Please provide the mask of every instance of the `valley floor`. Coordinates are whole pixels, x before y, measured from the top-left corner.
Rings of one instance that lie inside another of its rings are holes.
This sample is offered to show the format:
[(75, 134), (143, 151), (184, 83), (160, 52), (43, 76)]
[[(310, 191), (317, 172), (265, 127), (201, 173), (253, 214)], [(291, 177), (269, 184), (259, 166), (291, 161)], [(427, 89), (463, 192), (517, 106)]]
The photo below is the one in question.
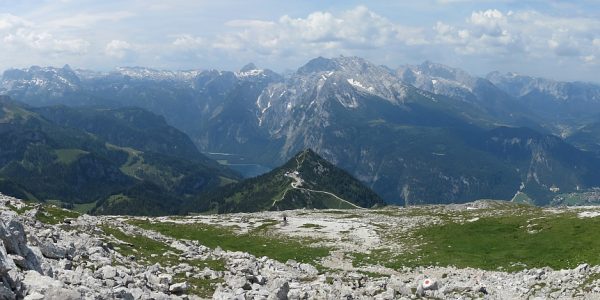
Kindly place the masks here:
[(422, 297), (448, 299), (543, 299), (600, 298), (600, 242), (596, 235), (600, 228), (600, 208), (590, 207), (545, 209), (494, 201), (481, 201), (459, 205), (343, 210), (298, 210), (294, 211), (163, 217), (87, 216), (49, 206), (29, 204), (0, 195), (0, 279), (0, 299), (41, 299), (59, 295), (64, 299), (185, 299), (204, 298), (227, 299), (344, 299), (412, 299)]

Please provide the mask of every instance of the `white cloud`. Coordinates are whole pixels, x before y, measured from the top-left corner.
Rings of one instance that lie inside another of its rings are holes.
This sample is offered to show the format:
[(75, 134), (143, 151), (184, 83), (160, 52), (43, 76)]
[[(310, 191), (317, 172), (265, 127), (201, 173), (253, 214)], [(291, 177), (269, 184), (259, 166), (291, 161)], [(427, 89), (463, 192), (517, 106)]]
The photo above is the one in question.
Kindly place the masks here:
[(204, 38), (195, 36), (188, 34), (177, 35), (176, 37), (172, 44), (172, 45), (178, 49), (183, 50), (196, 50), (204, 46), (205, 46)]
[(513, 56), (518, 55), (536, 57), (548, 56), (547, 49), (552, 50), (553, 55), (561, 57), (573, 56), (582, 59), (587, 56), (600, 54), (591, 37), (595, 35), (594, 28), (600, 28), (600, 22), (593, 19), (557, 17), (542, 14), (535, 11), (503, 11), (496, 9), (474, 11), (462, 22), (448, 23), (440, 20), (431, 29), (407, 26), (390, 20), (362, 6), (336, 14), (319, 10), (301, 18), (295, 18), (285, 15), (275, 21), (261, 20), (233, 20), (224, 24), (232, 30), (211, 39), (196, 41), (191, 37), (182, 37), (177, 40), (180, 45), (195, 45), (209, 43), (215, 48), (229, 51), (279, 56), (292, 54), (313, 55), (317, 54), (322, 55), (372, 50), (382, 52), (386, 49), (409, 49), (426, 45), (434, 46), (440, 51), (450, 50), (461, 56), (484, 55), (491, 56)]
[(560, 36), (553, 36), (548, 42), (548, 46), (553, 50), (556, 55), (561, 56), (580, 56), (581, 54), (579, 42), (577, 40), (569, 38), (565, 38)]
[(118, 40), (112, 40), (106, 44), (105, 49), (105, 54), (111, 57), (116, 58), (122, 60), (131, 57), (134, 53), (134, 46), (126, 41)]
[[(17, 65), (80, 63), (79, 67), (104, 68), (133, 63), (141, 65), (180, 68), (211, 67), (233, 69), (250, 61), (278, 70), (297, 67), (315, 56), (355, 55), (392, 67), (406, 63), (415, 63), (427, 59), (462, 67), (469, 71), (481, 74), (494, 69), (513, 70), (526, 73), (531, 69), (539, 75), (554, 74), (558, 77), (574, 75), (596, 80), (600, 63), (600, 19), (584, 16), (594, 14), (585, 10), (586, 5), (564, 6), (557, 8), (556, 3), (543, 7), (543, 12), (534, 10), (538, 5), (527, 5), (531, 10), (521, 10), (517, 0), (430, 0), (412, 4), (383, 4), (377, 2), (344, 10), (337, 9), (348, 3), (321, 5), (313, 1), (305, 6), (315, 8), (302, 15), (293, 14), (297, 5), (279, 4), (266, 8), (248, 8), (247, 12), (232, 11), (228, 1), (142, 0), (120, 1), (43, 1), (44, 5), (23, 4), (23, 9), (7, 4), (0, 14), (0, 66), (5, 68)], [(258, 19), (242, 19), (256, 11), (266, 17)], [(327, 11), (318, 7), (331, 7)]]
[(90, 46), (90, 42), (84, 39), (78, 38), (58, 37), (48, 31), (39, 29), (34, 23), (22, 18), (8, 14), (2, 14), (0, 17), (0, 36), (4, 46), (14, 49), (12, 50), (34, 51), (47, 54), (48, 53), (55, 55), (60, 54), (74, 54), (79, 55), (87, 53)]
[(304, 18), (293, 18), (287, 15), (283, 16), (276, 21), (252, 20), (233, 20), (225, 24), (234, 30), (220, 37), (213, 43), (213, 47), (228, 50), (251, 51), (255, 53), (266, 55), (280, 55), (292, 52), (301, 53), (319, 53), (323, 51), (343, 51), (373, 49), (388, 46), (392, 44), (420, 44), (425, 43), (420, 29), (396, 24), (361, 5), (353, 9), (336, 14), (320, 11), (313, 12)]
[(14, 28), (22, 27), (31, 26), (32, 24), (26, 20), (20, 17), (10, 14), (0, 14), (0, 32), (10, 30)]
[(589, 56), (584, 56), (583, 59), (584, 62), (592, 64), (597, 62), (596, 56), (594, 55), (587, 55)]
[(489, 9), (491, 10), (473, 12), (468, 22), (473, 25), (473, 28), (478, 30), (478, 35), (500, 36), (506, 33), (505, 28), (508, 22), (507, 20), (507, 16), (501, 12), (495, 9)]
[(430, 25), (421, 22), (422, 27), (408, 26), (400, 20), (392, 20), (378, 14), (363, 6), (359, 6), (349, 10), (340, 12), (316, 11), (302, 17), (293, 17), (286, 15), (274, 20), (232, 20), (226, 23), (227, 32), (201, 39), (202, 44), (227, 53), (232, 57), (247, 57), (255, 60), (257, 55), (271, 61), (305, 61), (317, 55), (336, 56), (340, 54), (365, 56), (379, 63), (402, 64), (403, 58), (440, 60), (467, 68), (471, 67), (480, 72), (513, 67), (523, 71), (525, 65), (530, 65), (537, 70), (551, 70), (551, 62), (561, 70), (568, 66), (573, 70), (596, 64), (600, 53), (600, 38), (597, 31), (600, 26), (600, 20), (583, 17), (577, 14), (560, 16), (547, 14), (532, 10), (508, 10), (494, 9), (474, 10), (459, 21), (439, 20)]
[[(546, 15), (535, 11), (505, 12), (494, 9), (482, 11), (475, 11), (463, 23), (452, 26), (440, 22), (433, 28), (436, 33), (435, 39), (440, 46), (450, 46), (456, 53), (466, 55), (503, 55), (513, 57), (518, 54), (526, 57), (550, 59), (554, 56), (561, 57), (574, 57), (588, 61), (583, 57), (588, 57), (598, 54), (599, 49), (593, 45), (594, 41), (590, 37), (597, 35), (597, 28), (600, 28), (600, 21), (594, 19), (580, 18), (557, 17)], [(549, 48), (552, 52), (548, 53)]]
[(455, 52), (466, 55), (475, 54), (485, 54), (492, 55), (522, 52), (526, 49), (526, 44), (520, 31), (513, 28), (510, 23), (510, 19), (514, 14), (513, 12), (503, 13), (499, 10), (491, 9), (484, 11), (476, 11), (472, 13), (470, 17), (466, 19), (465, 23), (453, 26), (438, 22), (434, 28), (436, 34), (435, 39), (438, 44), (449, 46), (454, 48)]

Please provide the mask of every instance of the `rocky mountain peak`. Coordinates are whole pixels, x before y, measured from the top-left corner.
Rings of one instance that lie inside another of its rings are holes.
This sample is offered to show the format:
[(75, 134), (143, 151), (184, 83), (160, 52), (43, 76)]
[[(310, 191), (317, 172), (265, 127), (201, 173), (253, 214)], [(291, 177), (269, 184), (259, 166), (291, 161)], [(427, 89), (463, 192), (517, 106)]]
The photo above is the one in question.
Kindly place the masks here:
[(240, 69), (240, 72), (246, 72), (254, 70), (256, 70), (258, 69), (254, 63), (249, 63), (247, 64)]
[(592, 101), (600, 101), (600, 87), (592, 84), (583, 84), (575, 82), (561, 82), (543, 78), (522, 75), (510, 72), (503, 74), (499, 72), (491, 72), (485, 77), (492, 83), (509, 94), (515, 97), (521, 97), (531, 95), (543, 95), (543, 97), (559, 102), (569, 102), (575, 100), (583, 102)]
[(380, 73), (391, 73), (384, 67), (378, 66), (363, 58), (354, 56), (347, 57), (346, 55), (333, 58), (328, 58), (318, 57), (311, 60), (305, 65), (298, 69), (297, 74), (300, 75), (306, 75), (325, 72), (339, 72), (347, 74), (353, 74), (355, 75), (375, 72)]
[(8, 69), (4, 71), (2, 77), (3, 81), (14, 80), (16, 80), (24, 78), (26, 75), (27, 77), (27, 73), (25, 70), (19, 69)]
[[(419, 65), (406, 65), (402, 66), (397, 69), (397, 74), (402, 77), (405, 81), (413, 83), (419, 81), (426, 80), (430, 81), (434, 80), (438, 81), (443, 80), (451, 81), (457, 83), (467, 85), (473, 85), (476, 80), (477, 79), (465, 71), (457, 68), (450, 67), (446, 65), (429, 61), (425, 61)], [(434, 82), (435, 85), (438, 82)]]
[(447, 96), (467, 102), (475, 103), (486, 109), (491, 110), (493, 114), (510, 114), (510, 111), (514, 111), (514, 107), (510, 107), (511, 97), (503, 91), (495, 86), (487, 79), (474, 76), (461, 69), (447, 66), (443, 64), (426, 61), (419, 65), (406, 65), (402, 66), (397, 69), (397, 74), (403, 81), (423, 90), (437, 94)]
[(465, 71), (457, 68), (453, 68), (443, 64), (435, 63), (429, 61), (425, 61), (421, 66), (424, 71), (429, 74), (433, 76), (463, 82), (472, 81), (473, 77)]
[(340, 56), (333, 59), (338, 65), (340, 69), (347, 71), (366, 71), (373, 68), (379, 69), (380, 67), (363, 58), (354, 56)]
[(263, 69), (259, 68), (255, 65), (253, 63), (249, 63), (240, 69), (240, 71), (235, 73), (236, 78), (245, 81), (253, 82), (254, 83), (258, 83), (262, 86), (266, 86), (271, 83), (279, 82), (283, 80), (283, 76), (269, 69)]
[(25, 92), (31, 93), (36, 89), (46, 89), (51, 90), (58, 95), (66, 91), (73, 91), (78, 89), (81, 85), (81, 81), (77, 74), (68, 65), (62, 68), (33, 66), (25, 69), (10, 69), (5, 71), (0, 81), (0, 91), (14, 91), (19, 90)]
[[(334, 208), (339, 207), (350, 208), (371, 207), (376, 204), (381, 205), (385, 201), (368, 187), (350, 175), (350, 174), (324, 159), (308, 147), (294, 155), (282, 166), (262, 175), (231, 185), (223, 187), (213, 193), (209, 197), (190, 204), (191, 207), (212, 207), (217, 209), (219, 213), (265, 211), (270, 210), (283, 210), (299, 208)], [(239, 199), (237, 204), (233, 205), (233, 198)]]
[(306, 75), (306, 74), (315, 73), (321, 72), (332, 71), (336, 70), (338, 66), (336, 62), (332, 59), (330, 59), (319, 56), (319, 57), (313, 59), (308, 62), (297, 70), (297, 74)]
[[(403, 102), (403, 98), (406, 93), (406, 87), (396, 75), (390, 72), (387, 68), (373, 64), (369, 61), (359, 57), (349, 57), (341, 56), (331, 59), (317, 58), (308, 63), (307, 65), (315, 68), (302, 68), (297, 72), (297, 76), (304, 78), (310, 78), (315, 81), (318, 88), (327, 92), (334, 98), (340, 99), (345, 98), (340, 102), (345, 106), (356, 107), (358, 104), (356, 100), (359, 97), (355, 93), (364, 93), (373, 95), (395, 103)], [(309, 69), (313, 70), (312, 74), (303, 72)]]

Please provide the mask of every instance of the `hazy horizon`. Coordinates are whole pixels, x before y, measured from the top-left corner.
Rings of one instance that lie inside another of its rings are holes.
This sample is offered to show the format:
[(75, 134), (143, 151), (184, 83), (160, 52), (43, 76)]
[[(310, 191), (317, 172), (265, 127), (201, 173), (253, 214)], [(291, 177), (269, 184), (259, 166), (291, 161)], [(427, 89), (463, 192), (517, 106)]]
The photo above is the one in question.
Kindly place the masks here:
[(598, 1), (511, 1), (430, 0), (414, 3), (347, 1), (335, 1), (324, 3), (317, 1), (290, 2), (266, 1), (201, 1), (113, 0), (100, 2), (87, 0), (36, 1), (28, 0), (17, 2), (0, 0), (0, 38), (5, 46), (0, 51), (0, 70), (29, 67), (33, 65), (61, 67), (67, 63), (74, 68), (109, 71), (119, 66), (139, 66), (162, 70), (216, 69), (236, 71), (248, 62), (279, 72), (296, 69), (314, 57), (360, 56), (372, 62), (394, 68), (406, 64), (419, 64), (427, 60), (462, 69), (474, 75), (482, 76), (492, 71), (509, 72), (558, 80), (596, 82), (600, 67), (600, 12)]

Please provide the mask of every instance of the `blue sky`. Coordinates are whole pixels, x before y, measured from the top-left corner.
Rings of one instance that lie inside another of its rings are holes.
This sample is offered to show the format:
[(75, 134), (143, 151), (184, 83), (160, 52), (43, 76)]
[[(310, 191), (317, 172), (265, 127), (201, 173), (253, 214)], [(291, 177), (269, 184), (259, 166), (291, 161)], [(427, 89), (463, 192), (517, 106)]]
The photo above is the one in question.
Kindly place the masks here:
[(564, 80), (600, 81), (600, 1), (506, 1), (434, 0), (412, 1), (257, 1), (109, 0), (98, 1), (80, 0), (20, 0), (0, 0), (0, 69), (38, 65), (61, 66), (68, 63), (73, 67), (106, 70), (119, 66), (145, 66), (163, 69), (213, 69), (236, 70), (248, 62), (279, 71), (297, 68), (310, 59), (319, 56), (356, 55), (393, 68), (406, 64), (416, 64), (429, 60), (461, 68), (480, 76), (490, 71), (515, 72)]

